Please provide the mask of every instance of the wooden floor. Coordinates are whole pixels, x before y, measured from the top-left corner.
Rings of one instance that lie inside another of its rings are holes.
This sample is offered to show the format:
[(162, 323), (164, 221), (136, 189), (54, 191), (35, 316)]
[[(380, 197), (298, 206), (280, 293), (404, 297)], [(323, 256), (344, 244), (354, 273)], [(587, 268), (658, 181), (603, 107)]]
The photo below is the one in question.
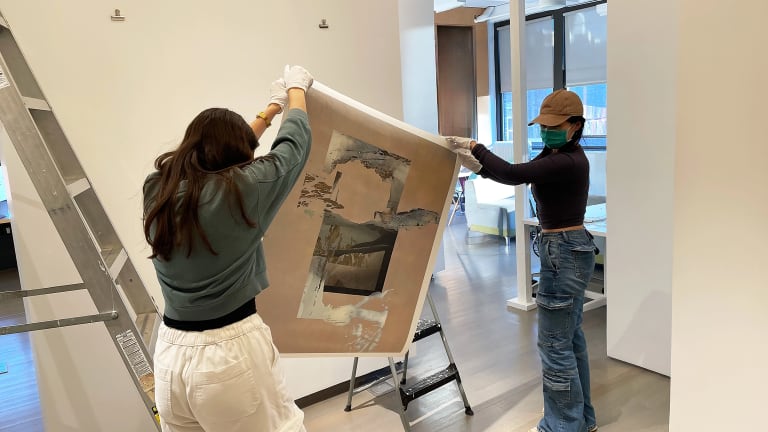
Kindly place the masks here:
[[(28, 334), (22, 333), (0, 336), (0, 369), (4, 365), (7, 372), (0, 375), (0, 432), (43, 432), (43, 425), (37, 386), (35, 366)], [(26, 323), (22, 299), (0, 301), (0, 327)], [(0, 291), (11, 291), (20, 289), (18, 272), (14, 269), (0, 271)]]
[[(415, 432), (526, 431), (538, 422), (542, 407), (540, 367), (536, 347), (536, 312), (508, 311), (504, 302), (516, 294), (514, 243), (508, 249), (498, 237), (467, 233), (463, 216), (458, 214), (444, 236), (447, 270), (437, 274), (430, 289), (440, 314), (468, 396), (475, 413), (473, 417), (466, 417), (455, 386), (450, 384), (412, 403), (407, 411)], [(605, 340), (605, 307), (584, 314), (584, 326), (591, 356), (593, 397), (601, 432), (635, 432), (668, 431), (669, 382), (667, 378), (627, 364), (607, 358)], [(43, 432), (36, 383), (35, 368), (27, 334), (0, 336), (0, 363), (7, 363), (8, 373), (0, 375), (0, 432)], [(309, 432), (386, 432), (402, 430), (391, 393), (385, 393), (392, 385), (384, 384), (356, 396), (353, 401), (353, 411), (345, 414), (346, 394), (305, 408), (305, 424)], [(443, 367), (447, 362), (437, 335), (413, 345), (409, 371), (417, 376)], [(0, 303), (0, 326), (25, 322), (24, 311), (21, 300)], [(18, 276), (15, 271), (0, 271), (0, 290), (19, 289)]]
[[(464, 217), (458, 214), (445, 234), (446, 270), (436, 275), (430, 287), (475, 416), (466, 416), (455, 385), (450, 384), (412, 403), (407, 412), (415, 432), (526, 431), (536, 425), (542, 414), (542, 404), (540, 366), (536, 346), (536, 312), (511, 311), (506, 308), (506, 300), (516, 295), (515, 246), (506, 247), (498, 237), (467, 233)], [(669, 412), (669, 378), (608, 358), (606, 354), (606, 308), (600, 308), (584, 314), (584, 328), (588, 339), (592, 377), (592, 393), (601, 432), (636, 432), (667, 431)], [(355, 396), (352, 412), (345, 414), (346, 394), (305, 408), (305, 424), (309, 432), (369, 432), (402, 430), (392, 393), (385, 393), (392, 385), (386, 384)], [(447, 363), (437, 335), (416, 343), (411, 350), (411, 369), (415, 376), (437, 370)]]

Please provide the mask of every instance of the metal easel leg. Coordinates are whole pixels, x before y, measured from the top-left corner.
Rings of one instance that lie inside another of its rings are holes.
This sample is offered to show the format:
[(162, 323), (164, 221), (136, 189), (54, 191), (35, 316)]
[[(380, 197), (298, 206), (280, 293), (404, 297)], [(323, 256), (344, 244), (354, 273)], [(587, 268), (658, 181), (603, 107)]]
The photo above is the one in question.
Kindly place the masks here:
[(405, 409), (403, 406), (400, 396), (400, 387), (399, 383), (398, 376), (393, 358), (390, 357), (388, 358), (393, 381), (394, 385), (394, 395), (398, 409), (401, 421), (404, 427), (404, 431), (409, 432), (411, 431), (410, 424), (406, 416)]
[(403, 365), (403, 373), (401, 381), (400, 380), (401, 385), (405, 385), (406, 383), (406, 378), (407, 370), (409, 355), (409, 351), (407, 351), (404, 358)]
[(355, 386), (356, 375), (356, 371), (358, 364), (359, 357), (354, 357), (349, 389), (348, 396), (347, 404), (344, 410), (346, 412), (351, 412), (351, 404)]

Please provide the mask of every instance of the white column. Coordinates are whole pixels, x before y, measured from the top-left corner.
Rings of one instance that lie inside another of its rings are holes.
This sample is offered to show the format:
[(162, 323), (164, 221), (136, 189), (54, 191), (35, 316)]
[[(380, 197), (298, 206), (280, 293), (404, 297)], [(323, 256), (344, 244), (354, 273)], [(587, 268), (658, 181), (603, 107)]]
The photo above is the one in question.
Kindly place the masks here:
[[(510, 33), (512, 84), (513, 114), (513, 157), (514, 163), (528, 162), (529, 154), (527, 132), (527, 115), (525, 53), (526, 36), (525, 31), (525, 0), (510, 1)], [(530, 215), (527, 185), (518, 185), (515, 192), (515, 213), (517, 280), (517, 297), (507, 301), (507, 305), (516, 309), (529, 310), (535, 308), (536, 304), (532, 298), (530, 260), (531, 243), (522, 219)]]

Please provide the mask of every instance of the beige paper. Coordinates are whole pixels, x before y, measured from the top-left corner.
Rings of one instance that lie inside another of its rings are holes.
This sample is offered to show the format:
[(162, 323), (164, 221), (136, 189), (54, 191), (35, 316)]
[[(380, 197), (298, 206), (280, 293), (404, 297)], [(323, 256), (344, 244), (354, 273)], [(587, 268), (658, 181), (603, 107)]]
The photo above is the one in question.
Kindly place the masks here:
[(307, 166), (270, 227), (264, 240), (270, 287), (257, 297), (258, 312), (270, 326), (275, 343), (283, 355), (334, 355), (375, 356), (402, 355), (407, 349), (425, 298), (445, 222), (458, 168), (455, 155), (446, 147), (442, 138), (424, 132), (375, 111), (316, 83), (308, 93), (308, 111), (313, 137), (312, 149)]

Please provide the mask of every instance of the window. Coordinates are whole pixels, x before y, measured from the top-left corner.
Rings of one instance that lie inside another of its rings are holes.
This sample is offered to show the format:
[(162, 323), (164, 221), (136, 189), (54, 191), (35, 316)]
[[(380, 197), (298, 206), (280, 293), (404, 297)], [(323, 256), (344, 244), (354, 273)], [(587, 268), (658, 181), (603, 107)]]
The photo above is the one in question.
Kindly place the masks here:
[[(551, 92), (554, 85), (553, 63), (554, 55), (554, 21), (551, 17), (528, 21), (526, 25), (526, 48), (527, 62), (526, 66), (527, 108), (528, 121), (533, 119), (538, 113), (542, 100)], [(508, 24), (497, 27), (497, 32), (499, 68), (500, 109), (501, 113), (500, 132), (499, 139), (503, 141), (512, 141), (512, 109), (510, 45), (510, 28)], [(530, 127), (528, 140), (531, 145), (541, 142), (538, 128)]]
[[(586, 121), (582, 144), (588, 150), (602, 150), (606, 148), (607, 113), (606, 44), (607, 0), (572, 6), (527, 17), (526, 29), (527, 121), (532, 120), (538, 113), (543, 99), (555, 89), (566, 88), (579, 94), (585, 106), (585, 117)], [(510, 46), (510, 27), (508, 22), (496, 24), (496, 32), (498, 87), (497, 93), (498, 127), (497, 140), (511, 141), (513, 136)], [(528, 143), (533, 158), (543, 147), (538, 126), (529, 126), (528, 131)]]
[(568, 87), (568, 90), (575, 92), (580, 96), (584, 105), (584, 116), (586, 120), (581, 144), (587, 150), (598, 150), (606, 148), (607, 123), (607, 83)]
[(565, 53), (565, 83), (568, 89), (578, 94), (584, 105), (584, 116), (586, 120), (582, 144), (587, 149), (606, 149), (607, 116), (606, 115), (607, 97), (606, 59), (607, 13), (606, 4), (598, 5), (569, 12), (564, 14), (565, 27), (564, 39)]

